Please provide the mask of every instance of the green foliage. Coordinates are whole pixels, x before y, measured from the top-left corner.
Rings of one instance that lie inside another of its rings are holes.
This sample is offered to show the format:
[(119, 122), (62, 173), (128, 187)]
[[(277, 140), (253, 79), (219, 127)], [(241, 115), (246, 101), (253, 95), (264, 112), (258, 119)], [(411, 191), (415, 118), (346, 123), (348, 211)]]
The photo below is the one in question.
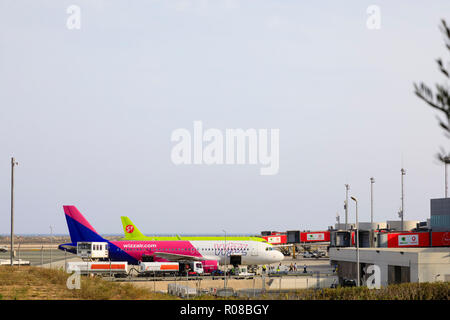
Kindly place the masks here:
[(88, 277), (82, 276), (81, 281), (81, 288), (72, 290), (68, 289), (66, 285), (67, 279), (70, 275), (63, 271), (59, 270), (28, 266), (29, 267), (19, 267), (2, 266), (0, 269), (0, 299), (69, 299), (98, 300), (120, 299), (123, 300), (131, 299), (136, 300), (155, 299), (174, 299), (174, 297), (169, 295), (156, 293), (144, 288), (139, 288), (132, 285), (114, 282), (109, 282), (97, 277)]
[(370, 289), (366, 287), (341, 287), (333, 289), (330, 288), (318, 290), (312, 289), (299, 290), (290, 294), (287, 298), (283, 295), (275, 297), (268, 295), (264, 298), (272, 299), (309, 300), (449, 300), (450, 296), (450, 282), (437, 282), (435, 283), (407, 283), (392, 285), (378, 289)]
[[(436, 84), (435, 92), (432, 91), (429, 86), (423, 83), (418, 84), (414, 83), (415, 94), (430, 106), (444, 115), (444, 119), (439, 118), (439, 125), (444, 131), (445, 136), (450, 139), (450, 94), (448, 85), (444, 85)], [(450, 29), (445, 20), (442, 20), (441, 29), (444, 36), (444, 40), (446, 47), (450, 53)], [(450, 80), (450, 70), (446, 68), (441, 58), (436, 59), (439, 70), (447, 81)], [(450, 153), (447, 153), (442, 147), (440, 152), (437, 156), (443, 163), (450, 163)]]

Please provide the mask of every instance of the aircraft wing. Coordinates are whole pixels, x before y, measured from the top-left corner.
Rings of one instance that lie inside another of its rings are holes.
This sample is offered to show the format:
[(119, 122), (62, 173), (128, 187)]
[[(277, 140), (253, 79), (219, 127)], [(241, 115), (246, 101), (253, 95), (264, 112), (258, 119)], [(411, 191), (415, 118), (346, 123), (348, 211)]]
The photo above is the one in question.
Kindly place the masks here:
[(154, 255), (161, 258), (166, 259), (170, 261), (201, 261), (205, 259), (202, 257), (196, 257), (187, 255), (177, 254), (165, 252), (158, 252), (154, 254)]
[(60, 250), (69, 252), (77, 254), (77, 248), (76, 244), (70, 243), (66, 243), (68, 244), (62, 244), (58, 246), (59, 251)]
[(172, 253), (164, 252), (158, 252), (154, 254), (154, 255), (161, 258), (176, 262), (179, 261), (196, 261), (213, 260), (217, 260), (221, 258), (217, 257), (197, 257), (186, 255)]
[(291, 247), (294, 245), (292, 244), (272, 244), (272, 245), (274, 248), (279, 247)]

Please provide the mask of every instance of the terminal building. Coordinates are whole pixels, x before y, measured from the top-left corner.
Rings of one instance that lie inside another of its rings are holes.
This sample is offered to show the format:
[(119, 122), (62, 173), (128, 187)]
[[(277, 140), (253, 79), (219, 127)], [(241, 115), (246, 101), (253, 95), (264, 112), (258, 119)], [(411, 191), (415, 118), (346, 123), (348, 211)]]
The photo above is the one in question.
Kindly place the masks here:
[[(431, 200), (430, 219), (425, 222), (413, 221), (403, 221), (403, 231), (400, 221), (387, 221), (383, 223), (359, 223), (359, 232), (356, 232), (355, 224), (347, 224), (347, 230), (344, 224), (338, 224), (330, 230), (330, 246), (329, 251), (330, 263), (337, 267), (337, 272), (341, 285), (348, 280), (357, 281), (357, 252), (359, 254), (360, 283), (364, 284), (370, 274), (366, 274), (367, 267), (371, 265), (379, 266), (381, 286), (405, 282), (421, 282), (450, 281), (450, 198)], [(359, 245), (359, 251), (356, 247), (357, 241)]]

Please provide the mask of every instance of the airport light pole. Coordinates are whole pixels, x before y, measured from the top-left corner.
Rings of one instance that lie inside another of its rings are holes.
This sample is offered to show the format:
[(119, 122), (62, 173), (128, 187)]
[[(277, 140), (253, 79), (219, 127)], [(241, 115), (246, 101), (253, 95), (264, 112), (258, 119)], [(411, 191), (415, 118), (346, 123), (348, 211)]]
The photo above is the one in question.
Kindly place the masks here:
[(401, 170), (401, 231), (404, 231), (404, 176), (406, 175), (406, 171), (403, 167)]
[(226, 281), (227, 273), (226, 275), (227, 271), (227, 258), (226, 241), (226, 232), (225, 230), (221, 230), (223, 231), (225, 235), (224, 242), (225, 242), (224, 249), (225, 268), (224, 273), (224, 288), (225, 290), (227, 286)]
[(10, 263), (12, 267), (14, 264), (14, 167), (18, 165), (17, 161), (16, 163), (14, 156), (11, 159), (11, 233), (10, 248), (11, 246), (10, 255)]
[(50, 249), (50, 270), (52, 267), (52, 249), (53, 237), (52, 226), (50, 226), (50, 238), (51, 242)]
[(450, 155), (443, 158), (444, 163), (445, 181), (445, 198), (449, 197), (448, 196), (448, 173), (447, 166), (450, 162)]
[(372, 224), (373, 226), (373, 184), (375, 183), (375, 179), (372, 177), (370, 178), (371, 186), (371, 229), (373, 229)]
[(357, 266), (357, 285), (359, 288), (360, 284), (360, 272), (359, 245), (359, 232), (358, 213), (358, 200), (354, 197), (352, 196), (351, 198), (354, 202), (355, 200), (356, 210), (356, 248)]
[(348, 184), (345, 184), (346, 192), (345, 209), (345, 230), (347, 230), (348, 218), (348, 192), (350, 188)]

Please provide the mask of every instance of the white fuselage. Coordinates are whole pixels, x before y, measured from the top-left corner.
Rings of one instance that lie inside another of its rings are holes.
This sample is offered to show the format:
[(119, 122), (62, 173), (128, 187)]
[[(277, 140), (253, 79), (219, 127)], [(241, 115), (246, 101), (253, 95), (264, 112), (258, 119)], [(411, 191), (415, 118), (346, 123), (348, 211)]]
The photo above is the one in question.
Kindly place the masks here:
[(275, 263), (281, 262), (284, 258), (282, 253), (274, 249), (271, 244), (254, 241), (238, 241), (240, 240), (222, 241), (213, 240), (211, 241), (190, 241), (191, 243), (202, 256), (207, 260), (217, 260), (220, 265), (231, 264), (235, 258), (240, 258), (240, 265), (259, 265)]

